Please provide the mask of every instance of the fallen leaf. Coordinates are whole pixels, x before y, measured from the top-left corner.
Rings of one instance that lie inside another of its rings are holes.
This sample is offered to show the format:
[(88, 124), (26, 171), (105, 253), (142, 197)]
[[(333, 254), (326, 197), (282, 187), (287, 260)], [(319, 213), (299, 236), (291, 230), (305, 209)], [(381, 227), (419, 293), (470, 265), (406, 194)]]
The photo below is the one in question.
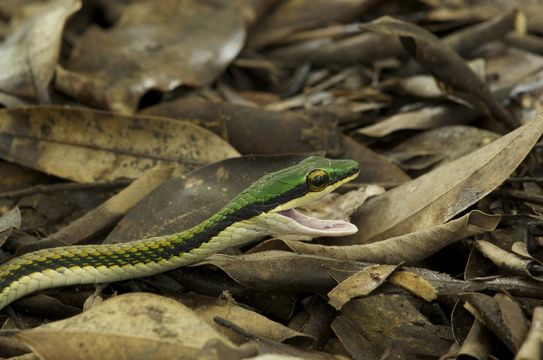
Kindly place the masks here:
[(20, 228), (21, 224), (21, 215), (20, 211), (18, 207), (14, 207), (14, 208), (3, 214), (0, 218), (0, 247), (2, 246), (9, 236), (11, 234), (12, 230)]
[(354, 236), (357, 243), (366, 243), (397, 236), (443, 223), (468, 207), (489, 193), (502, 183), (524, 159), (543, 132), (543, 116), (541, 115), (523, 126), (478, 150), (459, 158), (417, 178), (367, 201), (354, 216), (353, 223), (363, 230)]
[(397, 269), (397, 265), (373, 265), (365, 268), (340, 283), (328, 293), (329, 303), (338, 310), (349, 301), (354, 298), (370, 294), (374, 290), (380, 285)]
[(0, 71), (0, 91), (13, 95), (22, 97), (37, 98), (42, 102), (50, 102), (48, 87), (53, 78), (60, 50), (63, 28), (67, 19), (82, 6), (80, 0), (65, 0), (61, 1), (51, 1), (44, 4), (40, 11), (23, 23), (0, 44), (0, 68), (4, 70)]
[(500, 221), (500, 215), (490, 215), (477, 211), (473, 211), (457, 219), (452, 220), (446, 223), (410, 233), (367, 244), (338, 246), (321, 245), (285, 240), (285, 244), (291, 249), (298, 253), (308, 254), (338, 259), (387, 264), (398, 264), (404, 262), (410, 264), (416, 263), (433, 254), (444, 247), (454, 242), (472, 235), (495, 229)]
[(518, 302), (514, 298), (509, 295), (500, 293), (494, 295), (494, 298), (498, 304), (502, 317), (503, 321), (511, 336), (511, 340), (515, 345), (516, 351), (520, 348), (528, 332), (527, 320), (524, 315), (523, 310)]
[(329, 154), (338, 156), (341, 152), (341, 138), (336, 126), (337, 120), (327, 114), (312, 116), (295, 112), (277, 112), (226, 103), (219, 103), (190, 98), (163, 103), (144, 109), (143, 114), (164, 116), (187, 120), (195, 121), (211, 129), (216, 128), (218, 124), (224, 124), (224, 129), (231, 144), (243, 154), (252, 154), (305, 153), (315, 151), (325, 151)]
[(446, 45), (433, 34), (423, 28), (413, 24), (385, 16), (363, 26), (363, 28), (379, 33), (399, 37), (406, 51), (422, 66), (439, 80), (454, 90), (458, 94), (469, 94), (472, 103), (477, 106), (484, 105), (494, 118), (510, 128), (514, 128), (518, 126), (516, 122), (497, 100), (489, 90), (488, 86), (473, 72), (462, 58), (451, 48)]
[(338, 39), (331, 37), (312, 39), (298, 42), (269, 50), (264, 53), (274, 59), (291, 64), (296, 64), (309, 62), (313, 64), (329, 67), (332, 64), (342, 64), (349, 65), (357, 63), (370, 65), (379, 60), (394, 57), (401, 57), (404, 53), (403, 48), (398, 40), (394, 38), (378, 34), (365, 32), (365, 33), (344, 37)]
[[(468, 280), (491, 275), (487, 272), (489, 266), (486, 261), (490, 261), (491, 267), (496, 267), (501, 270), (501, 273), (524, 277), (531, 275), (529, 270), (530, 266), (534, 262), (530, 259), (525, 259), (517, 255), (504, 250), (489, 242), (482, 240), (476, 240), (474, 244), (466, 265), (464, 274), (464, 278)], [(533, 279), (543, 281), (542, 276), (532, 276)]]
[(478, 149), (500, 137), (492, 132), (471, 126), (457, 125), (451, 126), (442, 126), (435, 129), (425, 131), (406, 140), (386, 152), (387, 156), (402, 164), (402, 167), (413, 170), (420, 170), (434, 165), (449, 162)]
[(84, 313), (68, 319), (43, 325), (36, 328), (20, 332), (16, 336), (42, 358), (53, 359), (169, 359), (175, 358), (196, 359), (200, 350), (211, 340), (217, 340), (234, 349), (232, 344), (187, 307), (171, 299), (146, 293), (133, 293), (115, 297), (90, 309)]
[(382, 353), (385, 348), (395, 342), (400, 343), (409, 354), (432, 356), (439, 356), (447, 351), (452, 342), (452, 335), (448, 327), (431, 324), (415, 307), (406, 296), (390, 294), (380, 294), (352, 300), (342, 308), (342, 314), (348, 318), (354, 325), (355, 331), (366, 337), (377, 352)]
[(329, 272), (332, 270), (359, 271), (367, 264), (352, 262), (347, 262), (316, 256), (295, 254), (283, 251), (264, 251), (259, 253), (237, 256), (218, 254), (209, 257), (190, 266), (212, 265), (227, 273), (234, 280), (250, 288), (265, 290), (307, 291), (311, 289), (318, 291), (328, 290), (337, 284)]
[(486, 21), (463, 29), (447, 36), (443, 39), (443, 43), (449, 46), (462, 56), (467, 56), (476, 49), (492, 41), (503, 37), (508, 33), (513, 31), (518, 25), (520, 15), (518, 9), (513, 10), (495, 17)]
[(63, 68), (59, 68), (55, 81), (55, 88), (84, 102), (123, 113), (134, 113), (142, 96), (149, 90), (169, 91), (181, 85), (197, 87), (209, 84), (217, 78), (243, 47), (245, 38), (245, 27), (240, 9), (237, 2), (205, 2), (194, 0), (175, 0), (164, 2), (146, 0), (122, 4), (123, 10), (119, 18), (110, 29), (102, 29), (96, 26), (89, 28), (77, 42)]
[(533, 360), (540, 359), (542, 354), (541, 341), (543, 341), (543, 307), (538, 306), (534, 309), (533, 314), (531, 325), (528, 333), (521, 347), (516, 355), (515, 360)]
[(291, 329), (277, 322), (271, 320), (261, 315), (256, 312), (242, 307), (234, 302), (222, 299), (218, 299), (192, 294), (185, 294), (174, 297), (192, 310), (218, 331), (226, 336), (236, 343), (242, 343), (247, 340), (217, 324), (213, 320), (215, 316), (219, 316), (234, 323), (243, 328), (261, 337), (280, 342), (296, 340), (302, 340), (307, 345), (312, 344), (315, 340), (309, 336)]
[(490, 350), (489, 347), (489, 338), (486, 330), (483, 324), (479, 320), (475, 319), (465, 340), (463, 341), (462, 346), (458, 351), (457, 355), (458, 357), (463, 356), (473, 358), (479, 360), (487, 359)]
[(200, 166), (226, 158), (239, 156), (237, 151), (217, 136), (206, 130), (189, 123), (165, 118), (142, 116), (126, 116), (91, 110), (48, 106), (0, 110), (0, 157), (57, 176), (81, 182), (91, 182), (111, 180), (121, 178), (136, 178), (153, 166), (160, 163), (178, 163), (177, 174), (181, 174)]
[(159, 165), (149, 170), (131, 184), (99, 206), (88, 212), (84, 215), (56, 232), (38, 241), (23, 246), (18, 249), (17, 254), (53, 247), (80, 244), (91, 239), (101, 232), (110, 227), (115, 223), (146, 195), (168, 179), (171, 175), (175, 167), (171, 165)]
[(334, 22), (344, 22), (352, 20), (373, 4), (380, 1), (356, 0), (337, 0), (333, 4), (325, 0), (301, 0), (297, 1), (286, 1), (279, 4), (251, 33), (248, 40), (248, 47), (253, 48), (262, 48), (281, 41), (284, 38), (299, 30), (318, 27), (320, 24)]
[(356, 320), (355, 322), (343, 315), (338, 315), (332, 324), (331, 327), (341, 343), (354, 359), (359, 359), (376, 360), (381, 359), (380, 353), (361, 332), (357, 331), (356, 324)]
[(388, 280), (390, 283), (401, 287), (409, 291), (415, 295), (429, 302), (436, 300), (437, 296), (437, 289), (428, 281), (422, 277), (408, 271), (397, 271), (391, 275), (391, 276)]
[(466, 302), (464, 307), (500, 339), (512, 352), (516, 352), (516, 346), (509, 328), (504, 321), (499, 304), (493, 297), (480, 293), (466, 293), (459, 296)]
[(478, 112), (463, 106), (457, 105), (430, 105), (417, 110), (409, 111), (393, 115), (380, 121), (375, 124), (357, 130), (356, 132), (363, 135), (373, 137), (383, 137), (395, 132), (402, 130), (421, 130), (441, 127), (449, 125), (467, 123), (479, 116)]

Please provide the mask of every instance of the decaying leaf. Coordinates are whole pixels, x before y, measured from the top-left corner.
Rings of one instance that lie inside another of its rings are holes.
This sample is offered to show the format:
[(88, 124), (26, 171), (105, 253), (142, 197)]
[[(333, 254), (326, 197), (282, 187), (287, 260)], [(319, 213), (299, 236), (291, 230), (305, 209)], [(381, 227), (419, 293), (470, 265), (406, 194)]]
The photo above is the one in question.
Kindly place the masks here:
[(518, 344), (515, 341), (514, 334), (505, 321), (498, 302), (495, 298), (481, 293), (467, 293), (460, 296), (466, 303), (465, 308), (469, 311), (502, 341), (512, 352), (516, 352)]
[(394, 265), (374, 265), (365, 268), (359, 272), (343, 281), (328, 293), (329, 303), (338, 310), (345, 304), (353, 298), (356, 297), (370, 294), (374, 289), (384, 282), (387, 278), (398, 267)]
[[(198, 358), (198, 354), (211, 340), (218, 340), (230, 348), (235, 348), (232, 344), (187, 307), (171, 299), (146, 293), (134, 293), (116, 297), (96, 306), (84, 313), (68, 319), (47, 324), (20, 333), (16, 336), (42, 358), (59, 359), (102, 359), (106, 358), (127, 359), (146, 359), (150, 358), (163, 359), (179, 358), (192, 359)], [(56, 351), (62, 348), (62, 352)]]
[(123, 113), (130, 113), (134, 112), (141, 97), (149, 90), (169, 91), (181, 85), (196, 86), (206, 85), (213, 81), (237, 55), (245, 40), (245, 28), (242, 15), (236, 2), (206, 2), (190, 0), (173, 0), (166, 3), (147, 0), (124, 4), (122, 14), (113, 27), (106, 29), (92, 27), (80, 38), (63, 68), (59, 68), (55, 83), (56, 88), (80, 100)]
[(451, 344), (452, 335), (447, 327), (434, 325), (429, 322), (409, 301), (406, 297), (399, 295), (376, 295), (352, 300), (342, 308), (342, 312), (355, 326), (355, 331), (366, 337), (377, 353), (381, 353), (386, 348), (396, 342), (400, 343), (405, 351), (411, 354), (434, 356), (445, 353)]
[(309, 254), (328, 257), (337, 259), (363, 261), (375, 263), (393, 264), (406, 263), (415, 263), (422, 260), (448, 245), (454, 242), (469, 236), (487, 231), (494, 230), (500, 221), (500, 216), (487, 214), (477, 211), (473, 211), (460, 218), (422, 230), (394, 237), (368, 244), (359, 245), (329, 246), (303, 243), (285, 240), (285, 244), (291, 249), (299, 253)]
[(239, 256), (233, 256), (217, 254), (190, 266), (213, 265), (221, 269), (238, 282), (250, 288), (265, 290), (278, 289), (292, 291), (314, 289), (319, 291), (328, 290), (335, 286), (336, 282), (330, 274), (330, 270), (357, 272), (366, 266), (364, 263), (346, 262), (322, 257), (307, 255), (299, 255), (283, 251), (264, 251), (262, 252)]
[(413, 294), (429, 302), (436, 300), (438, 291), (431, 283), (422, 277), (414, 273), (407, 271), (397, 271), (390, 277), (388, 281), (392, 284), (399, 286), (409, 291)]
[[(443, 39), (444, 44), (449, 46), (462, 56), (466, 56), (479, 47), (491, 41), (502, 37), (516, 28), (520, 28), (523, 15), (519, 14), (518, 9), (514, 9), (506, 13), (481, 23), (466, 28), (461, 31), (449, 35)], [(526, 29), (519, 29), (519, 33), (522, 31)]]
[(497, 139), (499, 136), (495, 133), (470, 126), (458, 125), (451, 126), (443, 126), (420, 133), (402, 142), (387, 152), (388, 156), (397, 162), (401, 163), (403, 168), (414, 170), (421, 170), (439, 164), (449, 162), (478, 149), (483, 146)]
[(0, 157), (47, 173), (81, 182), (92, 182), (110, 180), (121, 178), (136, 178), (153, 166), (160, 163), (178, 163), (178, 175), (199, 166), (226, 158), (239, 156), (237, 151), (217, 136), (206, 130), (189, 123), (165, 118), (138, 116), (126, 116), (104, 112), (69, 108), (44, 106), (5, 110), (0, 110)]
[(255, 48), (261, 48), (272, 44), (292, 34), (298, 30), (316, 27), (320, 24), (326, 22), (347, 21), (355, 18), (374, 2), (380, 1), (354, 0), (343, 0), (337, 1), (332, 4), (325, 0), (301, 0), (299, 1), (288, 1), (284, 2), (275, 8), (273, 13), (268, 16), (252, 33), (248, 41), (250, 47)]
[(17, 250), (19, 254), (25, 253), (31, 251), (58, 246), (64, 246), (78, 244), (85, 242), (98, 234), (116, 222), (137, 203), (146, 195), (168, 179), (174, 170), (175, 166), (162, 164), (155, 167), (149, 170), (127, 187), (101, 205), (85, 214), (85, 215), (66, 226), (57, 232), (45, 238), (22, 247)]
[(15, 207), (1, 216), (0, 219), (0, 246), (2, 246), (11, 233), (12, 230), (17, 229), (21, 226), (21, 214), (19, 208)]
[(358, 243), (370, 242), (404, 234), (419, 229), (424, 229), (448, 220), (487, 194), (501, 184), (506, 177), (510, 175), (531, 149), (543, 131), (543, 116), (540, 115), (523, 126), (478, 150), (457, 159), (411, 181), (395, 188), (380, 196), (371, 199), (362, 206), (359, 212), (355, 213), (354, 223), (364, 231), (355, 235)]
[(245, 339), (223, 327), (214, 323), (213, 318), (217, 316), (230, 321), (247, 330), (259, 336), (279, 342), (296, 340), (300, 343), (310, 344), (315, 341), (311, 337), (291, 329), (277, 322), (275, 322), (253, 311), (244, 308), (231, 301), (226, 300), (188, 294), (176, 297), (176, 298), (191, 309), (205, 320), (210, 325), (236, 343), (243, 343)]
[(445, 45), (434, 35), (423, 28), (410, 23), (388, 17), (383, 17), (363, 26), (369, 30), (380, 33), (399, 37), (408, 53), (420, 64), (438, 79), (457, 92), (469, 94), (475, 105), (483, 104), (490, 113), (499, 121), (510, 128), (518, 126), (511, 116), (493, 96), (488, 88), (453, 49)]
[(337, 119), (327, 114), (313, 116), (292, 112), (276, 112), (225, 103), (218, 103), (196, 99), (182, 99), (164, 103), (145, 109), (142, 113), (176, 118), (186, 120), (195, 121), (213, 130), (222, 125), (220, 132), (224, 131), (232, 145), (243, 154), (305, 153), (315, 151), (324, 151), (330, 155), (341, 155), (341, 138), (335, 126)]
[(0, 91), (20, 97), (38, 98), (43, 102), (50, 102), (48, 86), (53, 77), (60, 49), (62, 33), (65, 21), (82, 6), (80, 0), (59, 0), (43, 4), (41, 10), (21, 25), (0, 44), (0, 69)]
[(476, 319), (473, 323), (467, 336), (457, 354), (458, 357), (463, 356), (470, 357), (478, 360), (482, 360), (488, 358), (489, 348), (489, 339), (486, 330), (480, 321)]
[[(489, 275), (485, 270), (487, 263), (477, 255), (478, 253), (486, 258), (494, 265), (500, 269), (503, 273), (518, 276), (530, 276), (530, 266), (533, 262), (529, 259), (524, 259), (517, 255), (504, 250), (489, 242), (481, 240), (474, 241), (474, 246), (466, 265), (465, 274), (465, 279), (472, 279)], [(532, 276), (532, 278), (542, 281), (543, 279), (537, 276)]]
[(538, 306), (534, 309), (533, 314), (531, 325), (528, 333), (524, 342), (518, 352), (515, 358), (517, 360), (535, 360), (541, 358), (542, 351), (541, 342), (543, 341), (542, 337), (543, 331), (543, 307)]
[(445, 126), (455, 124), (466, 123), (472, 120), (478, 116), (478, 112), (463, 106), (457, 105), (438, 105), (436, 106), (426, 106), (420, 109), (396, 114), (377, 123), (357, 130), (358, 133), (372, 137), (382, 137), (400, 130), (420, 130)]

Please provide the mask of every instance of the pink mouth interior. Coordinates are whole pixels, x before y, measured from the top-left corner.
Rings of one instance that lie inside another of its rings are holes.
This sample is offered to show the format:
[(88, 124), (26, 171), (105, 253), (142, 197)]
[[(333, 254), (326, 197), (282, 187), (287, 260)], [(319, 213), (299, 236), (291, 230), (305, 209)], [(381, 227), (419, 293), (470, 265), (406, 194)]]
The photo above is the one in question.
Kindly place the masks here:
[(354, 234), (358, 230), (356, 226), (346, 221), (340, 220), (324, 220), (315, 218), (301, 213), (292, 208), (288, 210), (281, 211), (277, 213), (289, 218), (299, 224), (302, 230), (305, 230), (308, 235), (325, 236), (342, 236)]

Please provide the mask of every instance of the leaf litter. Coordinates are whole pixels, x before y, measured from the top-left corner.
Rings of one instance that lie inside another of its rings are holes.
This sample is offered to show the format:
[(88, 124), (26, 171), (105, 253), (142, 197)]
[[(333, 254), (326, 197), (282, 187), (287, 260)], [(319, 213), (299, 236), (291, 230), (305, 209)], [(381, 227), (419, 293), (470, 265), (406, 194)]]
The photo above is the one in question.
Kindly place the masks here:
[(513, 6), (500, 1), (468, 2), (303, 1), (289, 0), (227, 2), (186, 0), (113, 2), (62, 0), (0, 2), (0, 179), (0, 263), (24, 252), (62, 245), (123, 242), (182, 231), (206, 219), (261, 175), (295, 164), (312, 154), (354, 159), (362, 165), (359, 178), (302, 211), (321, 218), (351, 220), (360, 230), (353, 236), (332, 239), (295, 236), (269, 239), (214, 255), (195, 264), (151, 277), (97, 286), (79, 286), (48, 290), (21, 299), (0, 313), (0, 357), (79, 358), (196, 358), (213, 359), (274, 358), (357, 359), (500, 358), (537, 359), (541, 358), (543, 200), (541, 154), (543, 74), (543, 5), (525, 1)]

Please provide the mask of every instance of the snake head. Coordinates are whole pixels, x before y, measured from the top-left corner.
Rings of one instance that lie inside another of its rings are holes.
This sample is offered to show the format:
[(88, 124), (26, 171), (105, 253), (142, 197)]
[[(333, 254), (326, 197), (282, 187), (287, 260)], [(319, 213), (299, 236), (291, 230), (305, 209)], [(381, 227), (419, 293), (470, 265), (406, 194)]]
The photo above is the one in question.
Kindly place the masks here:
[(320, 199), (341, 185), (355, 178), (359, 172), (359, 164), (352, 160), (333, 160), (318, 156), (312, 156), (295, 165), (267, 175), (258, 180), (238, 196), (238, 203), (243, 204), (244, 211), (253, 214), (252, 221), (271, 235), (304, 235), (316, 237), (321, 236), (344, 236), (358, 232), (356, 226), (343, 220), (322, 220), (304, 214), (295, 209)]

